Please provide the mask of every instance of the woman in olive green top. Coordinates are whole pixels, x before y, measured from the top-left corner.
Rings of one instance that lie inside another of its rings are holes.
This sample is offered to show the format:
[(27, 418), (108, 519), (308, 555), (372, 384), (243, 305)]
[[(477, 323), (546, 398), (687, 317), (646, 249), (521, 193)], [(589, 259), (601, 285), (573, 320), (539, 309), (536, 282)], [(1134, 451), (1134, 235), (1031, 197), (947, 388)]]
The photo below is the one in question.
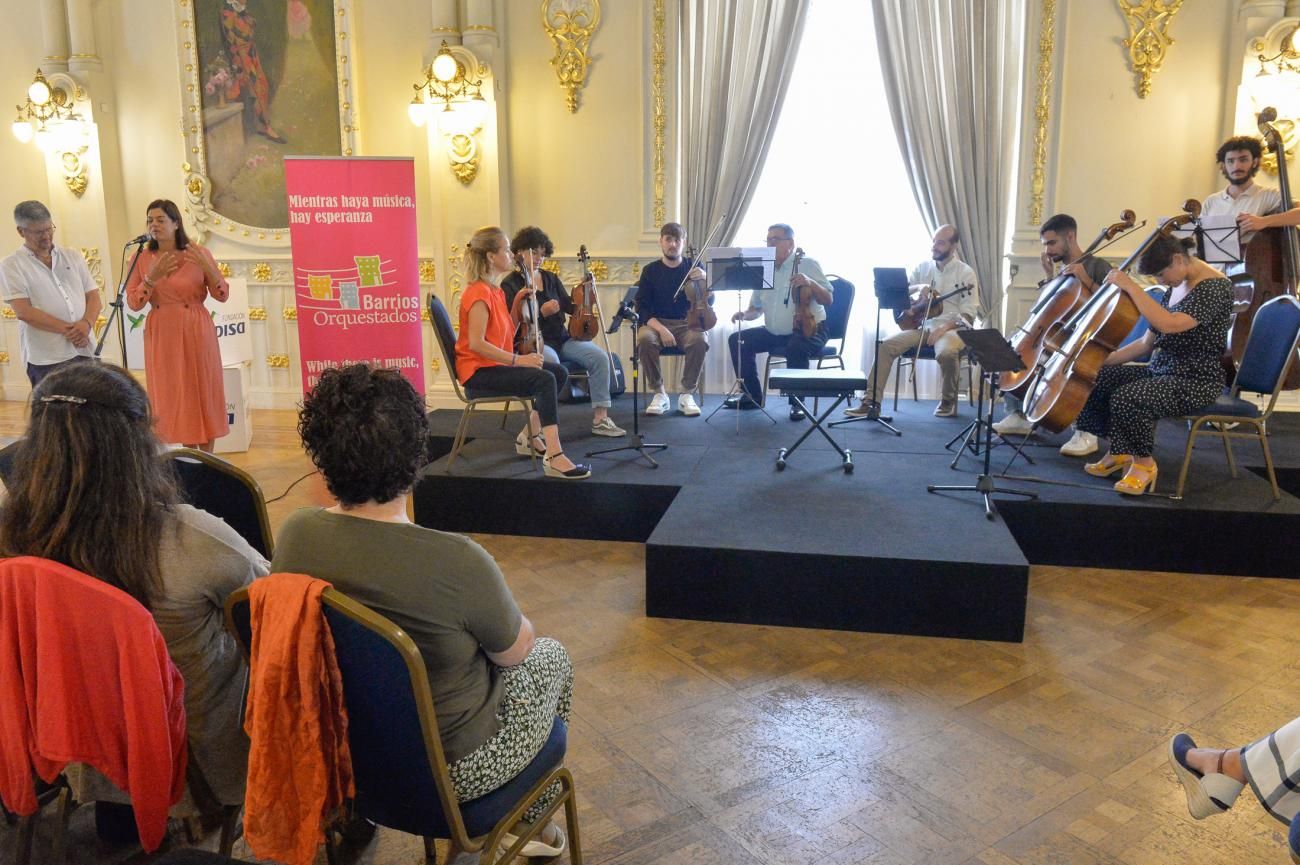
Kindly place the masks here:
[[(574, 674), (566, 651), (556, 640), (535, 637), (531, 623), (519, 610), (496, 563), (484, 549), (466, 537), (413, 525), (407, 515), (407, 498), (423, 460), (427, 425), (423, 400), (398, 372), (361, 365), (326, 371), (304, 402), (298, 426), (304, 445), (338, 504), (328, 509), (303, 509), (290, 516), (278, 534), (272, 570), (305, 574), (329, 581), (340, 591), (386, 617), (406, 631), (419, 648), (428, 673), (444, 750), (460, 800), (476, 799), (504, 785), (530, 763), (545, 743), (557, 714), (568, 723)], [(565, 847), (564, 835), (555, 824), (523, 848), (526, 856), (557, 856)], [(548, 805), (546, 800), (524, 816), (531, 821)]]

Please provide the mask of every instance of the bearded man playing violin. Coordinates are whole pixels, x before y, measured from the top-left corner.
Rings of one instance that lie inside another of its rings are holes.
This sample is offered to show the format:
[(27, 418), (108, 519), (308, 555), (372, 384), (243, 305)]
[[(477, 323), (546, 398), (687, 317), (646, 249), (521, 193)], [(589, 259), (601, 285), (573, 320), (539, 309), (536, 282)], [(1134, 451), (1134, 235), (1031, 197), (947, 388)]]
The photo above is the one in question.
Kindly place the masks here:
[[(564, 361), (576, 363), (586, 371), (593, 411), (591, 434), (610, 437), (625, 436), (625, 430), (617, 426), (608, 413), (612, 402), (610, 390), (612, 369), (610, 356), (592, 341), (571, 339), (566, 326), (566, 317), (576, 311), (572, 299), (558, 276), (541, 268), (544, 261), (553, 255), (554, 246), (543, 230), (535, 226), (528, 226), (517, 231), (511, 242), (511, 251), (524, 270), (531, 269), (539, 306), (541, 335), (544, 343), (543, 352), (546, 360), (558, 366)], [(503, 279), (501, 286), (505, 294), (507, 306), (512, 308), (518, 294), (525, 286), (524, 273), (517, 269)]]
[(972, 324), (978, 312), (976, 277), (972, 267), (955, 257), (960, 241), (958, 230), (952, 225), (943, 225), (933, 234), (931, 258), (915, 267), (908, 278), (913, 285), (925, 285), (934, 296), (949, 294), (960, 286), (968, 286), (971, 290), (949, 297), (939, 315), (927, 319), (919, 329), (901, 331), (880, 343), (879, 362), (886, 373), (877, 379), (872, 369), (866, 378), (873, 383), (874, 390), (864, 393), (862, 404), (845, 412), (848, 417), (878, 416), (880, 395), (888, 377), (887, 371), (898, 357), (917, 348), (924, 339), (933, 346), (941, 372), (941, 400), (933, 413), (940, 417), (956, 416), (959, 361), (964, 344), (955, 331), (959, 328)]

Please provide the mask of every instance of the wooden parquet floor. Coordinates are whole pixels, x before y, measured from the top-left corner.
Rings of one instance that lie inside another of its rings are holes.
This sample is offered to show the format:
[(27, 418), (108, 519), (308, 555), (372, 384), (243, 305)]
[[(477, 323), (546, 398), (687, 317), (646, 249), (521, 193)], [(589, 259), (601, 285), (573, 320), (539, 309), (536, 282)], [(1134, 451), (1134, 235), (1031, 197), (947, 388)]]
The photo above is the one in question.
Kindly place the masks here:
[[(542, 633), (560, 638), (576, 661), (577, 682), (568, 761), (577, 783), (586, 860), (613, 865), (786, 865), (817, 862), (832, 865), (1042, 865), (1285, 862), (1284, 827), (1265, 815), (1247, 792), (1227, 816), (1193, 822), (1164, 757), (1169, 737), (1182, 728), (1207, 744), (1244, 745), (1300, 713), (1300, 582), (1038, 567), (1032, 570), (1026, 641), (1020, 645), (649, 619), (643, 615), (644, 556), (641, 545), (481, 536), (476, 538), (496, 557), (522, 607)], [(254, 450), (231, 458), (256, 475), (271, 498), (311, 468), (297, 443), (292, 412), (257, 411)], [(423, 859), (418, 839), (383, 830), (357, 860), (364, 865), (406, 865)], [(71, 862), (105, 864), (146, 858), (99, 848), (81, 809)], [(276, 525), (294, 508), (323, 499), (321, 484), (312, 477), (271, 508)], [(0, 403), (0, 435), (21, 430), (22, 405)], [(0, 859), (11, 849), (12, 831), (0, 835)]]

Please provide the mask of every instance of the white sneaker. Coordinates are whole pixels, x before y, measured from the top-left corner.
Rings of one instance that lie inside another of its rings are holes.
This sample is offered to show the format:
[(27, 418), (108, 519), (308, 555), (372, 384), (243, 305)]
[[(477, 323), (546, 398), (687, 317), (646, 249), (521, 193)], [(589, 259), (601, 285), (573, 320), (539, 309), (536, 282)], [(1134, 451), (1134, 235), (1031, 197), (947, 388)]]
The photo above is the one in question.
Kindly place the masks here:
[(626, 431), (616, 425), (612, 418), (607, 415), (598, 422), (593, 422), (591, 429), (592, 434), (601, 436), (614, 437), (621, 437), (626, 435)]
[(665, 392), (660, 391), (655, 393), (645, 410), (645, 415), (661, 415), (668, 411), (670, 407), (670, 400)]
[(1060, 453), (1067, 456), (1082, 457), (1090, 455), (1098, 451), (1099, 447), (1097, 436), (1080, 430), (1076, 430), (1070, 440), (1060, 448)]
[(1034, 430), (1033, 424), (1022, 414), (1018, 412), (1011, 412), (1000, 420), (992, 424), (992, 430), (1000, 435), (1027, 435)]
[(685, 416), (693, 417), (701, 415), (701, 409), (696, 403), (691, 393), (684, 392), (678, 395), (678, 411)]

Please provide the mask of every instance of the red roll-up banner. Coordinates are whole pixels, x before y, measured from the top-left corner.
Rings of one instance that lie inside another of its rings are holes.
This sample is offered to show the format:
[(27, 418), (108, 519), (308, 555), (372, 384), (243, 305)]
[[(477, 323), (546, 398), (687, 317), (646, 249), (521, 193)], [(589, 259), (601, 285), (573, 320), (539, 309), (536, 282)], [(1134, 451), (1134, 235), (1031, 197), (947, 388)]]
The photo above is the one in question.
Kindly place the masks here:
[(310, 392), (325, 369), (359, 362), (399, 370), (422, 395), (424, 390), (413, 160), (408, 158), (286, 157), (284, 161), (289, 214), (303, 390)]

